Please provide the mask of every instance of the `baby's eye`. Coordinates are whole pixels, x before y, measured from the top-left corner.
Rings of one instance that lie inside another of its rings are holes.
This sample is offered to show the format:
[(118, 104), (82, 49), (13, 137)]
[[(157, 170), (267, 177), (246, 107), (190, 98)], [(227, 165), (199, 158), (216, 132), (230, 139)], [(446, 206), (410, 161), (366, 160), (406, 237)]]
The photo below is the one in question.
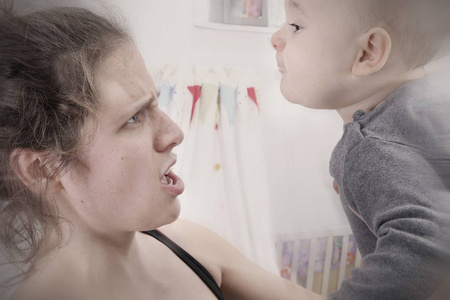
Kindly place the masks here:
[(138, 122), (139, 121), (137, 117), (137, 115), (135, 115), (131, 117), (126, 123), (127, 125), (130, 124), (134, 124)]
[(296, 29), (295, 30), (294, 32), (296, 32), (300, 30), (301, 28), (302, 30), (302, 27), (294, 23), (290, 23), (292, 24), (288, 24)]

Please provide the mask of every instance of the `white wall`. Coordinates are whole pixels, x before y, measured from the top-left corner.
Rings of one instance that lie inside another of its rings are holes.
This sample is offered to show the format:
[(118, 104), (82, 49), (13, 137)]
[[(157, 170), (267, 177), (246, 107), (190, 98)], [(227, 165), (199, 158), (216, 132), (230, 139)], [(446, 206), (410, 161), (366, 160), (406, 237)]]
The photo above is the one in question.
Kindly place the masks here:
[[(277, 70), (274, 51), (270, 44), (271, 32), (249, 32), (227, 31), (200, 28), (193, 25), (209, 20), (210, 1), (220, 8), (220, 0), (108, 0), (103, 2), (107, 5), (113, 4), (122, 11), (134, 33), (135, 37), (147, 64), (151, 71), (165, 64), (187, 63), (204, 66), (229, 65), (254, 69), (257, 74), (261, 74), (262, 83), (260, 105), (264, 136), (266, 161), (271, 201), (271, 208), (275, 233), (287, 233), (348, 225), (338, 198), (332, 188), (332, 179), (328, 174), (328, 163), (332, 149), (342, 133), (342, 122), (335, 111), (314, 111), (291, 104), (284, 100), (278, 89), (279, 75)], [(81, 5), (88, 3), (92, 6), (92, 1), (59, 0), (52, 2), (58, 5), (76, 4)], [(25, 7), (27, 2), (40, 3), (49, 2), (49, 0), (19, 0)], [(216, 17), (221, 13), (211, 9)]]

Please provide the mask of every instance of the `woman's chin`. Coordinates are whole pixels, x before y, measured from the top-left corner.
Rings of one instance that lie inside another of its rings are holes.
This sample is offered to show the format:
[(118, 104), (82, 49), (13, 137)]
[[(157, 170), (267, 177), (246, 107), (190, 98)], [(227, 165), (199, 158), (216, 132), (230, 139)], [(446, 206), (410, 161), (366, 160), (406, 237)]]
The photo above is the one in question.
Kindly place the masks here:
[(175, 197), (173, 205), (175, 206), (173, 210), (170, 215), (169, 215), (167, 224), (168, 224), (172, 223), (178, 219), (180, 215), (181, 209), (180, 201), (179, 201), (178, 197)]

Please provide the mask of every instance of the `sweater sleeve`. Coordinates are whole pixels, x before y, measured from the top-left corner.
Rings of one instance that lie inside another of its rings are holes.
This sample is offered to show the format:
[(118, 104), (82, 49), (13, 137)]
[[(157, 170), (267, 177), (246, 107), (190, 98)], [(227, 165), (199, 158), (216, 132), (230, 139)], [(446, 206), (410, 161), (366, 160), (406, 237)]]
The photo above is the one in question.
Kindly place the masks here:
[[(442, 187), (439, 178), (421, 152), (409, 147), (375, 139), (365, 139), (350, 151), (346, 158), (341, 190), (351, 210), (360, 217), (377, 238), (375, 251), (363, 257), (363, 268), (353, 270), (352, 278), (344, 281), (340, 290), (330, 296), (331, 300), (374, 299), (428, 299), (440, 283), (445, 271), (443, 267), (444, 253), (445, 222), (448, 218), (447, 209), (444, 208), (444, 199), (448, 197), (448, 191)], [(364, 243), (361, 239), (358, 243)]]

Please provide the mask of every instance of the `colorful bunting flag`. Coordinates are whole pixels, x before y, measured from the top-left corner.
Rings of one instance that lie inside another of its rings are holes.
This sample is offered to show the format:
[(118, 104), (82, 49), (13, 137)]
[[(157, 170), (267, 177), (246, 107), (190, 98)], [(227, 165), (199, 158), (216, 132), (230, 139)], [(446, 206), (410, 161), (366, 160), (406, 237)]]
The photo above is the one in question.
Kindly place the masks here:
[(248, 88), (247, 89), (248, 95), (251, 99), (256, 105), (258, 109), (259, 112), (259, 109), (260, 111), (259, 106), (256, 95), (255, 89), (254, 87), (250, 87)]
[(172, 100), (174, 95), (174, 90), (175, 88), (169, 85), (164, 83), (161, 87), (160, 89), (160, 93), (158, 99), (159, 107), (162, 108), (166, 107)]
[(217, 102), (218, 92), (218, 87), (207, 83), (206, 83), (202, 85), (202, 90), (200, 100), (200, 120), (204, 122), (208, 113), (210, 107), (213, 102)]
[(237, 87), (233, 87), (226, 85), (221, 85), (220, 88), (220, 100), (223, 105), (224, 105), (225, 109), (227, 112), (230, 125), (234, 125), (235, 123), (235, 118), (237, 103)]
[(190, 122), (192, 122), (193, 117), (195, 109), (197, 103), (200, 98), (201, 94), (201, 86), (197, 85), (193, 85), (195, 86), (189, 86), (188, 88), (191, 93), (193, 96), (193, 101), (191, 115)]

